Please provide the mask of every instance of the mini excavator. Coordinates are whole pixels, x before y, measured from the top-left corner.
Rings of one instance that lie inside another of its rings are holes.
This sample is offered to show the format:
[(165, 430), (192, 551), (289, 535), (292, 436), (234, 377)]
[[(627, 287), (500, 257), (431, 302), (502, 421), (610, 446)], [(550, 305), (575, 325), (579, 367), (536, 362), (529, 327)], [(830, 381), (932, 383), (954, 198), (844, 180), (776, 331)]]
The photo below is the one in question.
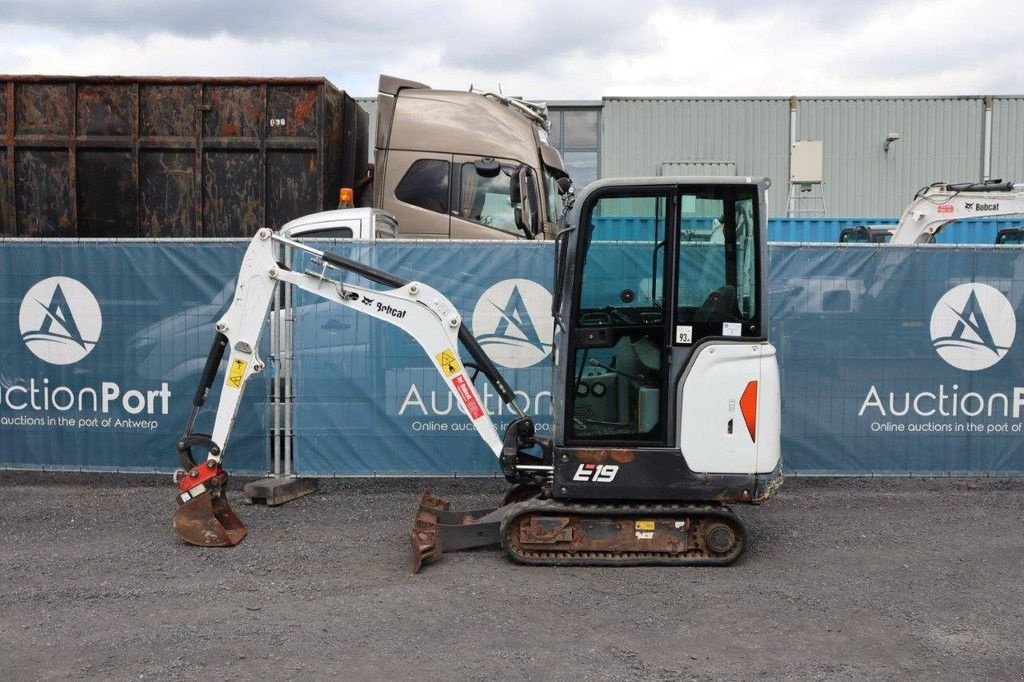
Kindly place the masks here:
[[(747, 530), (729, 504), (765, 502), (781, 484), (779, 370), (768, 332), (765, 178), (662, 178), (606, 179), (590, 184), (577, 198), (555, 241), (554, 339), (551, 438), (537, 436), (533, 420), (516, 405), (514, 392), (470, 332), (455, 306), (437, 290), (261, 228), (253, 238), (241, 264), (233, 303), (219, 321), (184, 434), (179, 441), (178, 506), (172, 526), (183, 541), (199, 546), (231, 546), (243, 540), (247, 530), (226, 500), (225, 450), (246, 381), (265, 367), (256, 350), (278, 283), (283, 282), (403, 329), (418, 342), (497, 461), (510, 486), (500, 506), (457, 512), (445, 501), (423, 493), (411, 529), (413, 571), (451, 551), (498, 544), (516, 562), (541, 565), (727, 565), (737, 560), (747, 545)], [(515, 418), (500, 436), (473, 383), (483, 373)], [(516, 223), (537, 235), (537, 197), (516, 173), (513, 178)], [(194, 433), (194, 426), (227, 353), (226, 373), (211, 434)], [(308, 255), (314, 266), (299, 273), (277, 257), (283, 244)], [(383, 288), (342, 281), (359, 277)], [(197, 461), (192, 450), (206, 451), (205, 460)]]

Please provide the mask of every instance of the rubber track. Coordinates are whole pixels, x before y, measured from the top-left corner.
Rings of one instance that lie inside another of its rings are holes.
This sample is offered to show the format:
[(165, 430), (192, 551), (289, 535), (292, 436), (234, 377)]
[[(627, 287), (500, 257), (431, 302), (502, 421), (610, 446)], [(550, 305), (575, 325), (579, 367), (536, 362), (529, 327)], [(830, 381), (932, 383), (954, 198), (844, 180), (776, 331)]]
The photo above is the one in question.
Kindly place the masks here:
[[(637, 505), (562, 503), (556, 500), (548, 499), (524, 503), (524, 508), (503, 522), (501, 531), (502, 547), (512, 560), (520, 564), (554, 566), (724, 566), (735, 562), (746, 549), (746, 529), (737, 515), (724, 505), (701, 504), (653, 504)], [(592, 516), (634, 518), (638, 519), (653, 516), (675, 516), (702, 519), (717, 519), (729, 523), (735, 530), (739, 539), (739, 549), (728, 555), (718, 557), (702, 547), (696, 547), (681, 554), (636, 551), (623, 553), (566, 551), (534, 551), (523, 549), (519, 544), (518, 521), (533, 515), (543, 516), (556, 515), (583, 517)]]

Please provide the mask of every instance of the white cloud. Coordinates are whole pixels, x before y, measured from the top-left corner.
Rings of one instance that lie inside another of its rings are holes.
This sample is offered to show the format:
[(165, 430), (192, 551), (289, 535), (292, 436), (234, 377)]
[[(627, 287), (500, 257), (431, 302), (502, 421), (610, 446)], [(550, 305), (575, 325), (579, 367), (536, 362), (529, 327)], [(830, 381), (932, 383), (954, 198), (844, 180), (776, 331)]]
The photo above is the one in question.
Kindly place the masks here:
[(380, 0), (370, 8), (334, 2), (273, 3), (263, 0), (248, 4), (244, 12), (195, 1), (129, 3), (110, 0), (90, 2), (44, 0), (34, 3), (0, 3), (0, 30), (6, 38), (0, 49), (0, 72), (82, 75), (323, 75), (355, 95), (372, 95), (381, 72), (451, 88), (480, 87), (547, 99), (597, 99), (604, 95), (705, 95), (1024, 94), (1024, 48), (1018, 38), (1023, 22), (1017, 2), (989, 0), (966, 16), (963, 3), (945, 0), (906, 2), (855, 0), (838, 6), (783, 0), (770, 5), (743, 0), (636, 3), (621, 2), (561, 3), (525, 0), (518, 2), (400, 2)]

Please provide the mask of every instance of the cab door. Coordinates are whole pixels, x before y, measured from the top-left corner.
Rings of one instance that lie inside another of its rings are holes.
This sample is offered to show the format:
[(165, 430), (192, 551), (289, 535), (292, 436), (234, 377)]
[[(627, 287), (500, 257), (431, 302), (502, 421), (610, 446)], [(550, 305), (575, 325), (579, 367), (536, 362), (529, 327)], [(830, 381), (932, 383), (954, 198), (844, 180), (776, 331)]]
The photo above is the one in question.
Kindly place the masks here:
[(404, 238), (430, 238), (445, 239), (449, 237), (450, 225), (452, 155), (415, 151), (389, 150), (383, 188), (383, 204), (379, 207), (398, 217), (400, 235)]
[(576, 445), (667, 446), (664, 394), (668, 386), (664, 369), (668, 347), (665, 287), (667, 226), (672, 224), (673, 198), (670, 189), (637, 190), (631, 187), (629, 195), (612, 193), (598, 197), (589, 208), (585, 208), (577, 266), (579, 274), (574, 318), (569, 327), (568, 369), (566, 443)]

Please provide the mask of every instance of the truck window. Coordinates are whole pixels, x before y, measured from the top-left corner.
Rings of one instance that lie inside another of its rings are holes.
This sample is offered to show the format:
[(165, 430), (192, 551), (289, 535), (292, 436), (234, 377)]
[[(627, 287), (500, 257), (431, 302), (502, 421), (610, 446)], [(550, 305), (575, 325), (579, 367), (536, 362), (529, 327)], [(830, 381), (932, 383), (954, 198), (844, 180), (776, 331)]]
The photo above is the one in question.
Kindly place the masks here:
[(450, 165), (448, 161), (433, 159), (420, 159), (413, 163), (395, 189), (395, 197), (400, 201), (431, 211), (447, 214), (449, 203), (449, 183)]
[(557, 221), (562, 209), (561, 197), (558, 187), (556, 178), (545, 168), (543, 169), (544, 187), (546, 196), (547, 208), (547, 221), (552, 222)]
[(309, 239), (345, 239), (354, 237), (353, 230), (349, 227), (336, 227), (320, 230), (310, 231), (301, 235), (302, 238)]
[(511, 204), (509, 195), (510, 183), (510, 176), (514, 169), (510, 166), (502, 166), (502, 171), (491, 177), (482, 176), (473, 163), (463, 163), (461, 169), (460, 190), (457, 198), (459, 203), (457, 217), (514, 234), (520, 234), (514, 220), (514, 210)]

